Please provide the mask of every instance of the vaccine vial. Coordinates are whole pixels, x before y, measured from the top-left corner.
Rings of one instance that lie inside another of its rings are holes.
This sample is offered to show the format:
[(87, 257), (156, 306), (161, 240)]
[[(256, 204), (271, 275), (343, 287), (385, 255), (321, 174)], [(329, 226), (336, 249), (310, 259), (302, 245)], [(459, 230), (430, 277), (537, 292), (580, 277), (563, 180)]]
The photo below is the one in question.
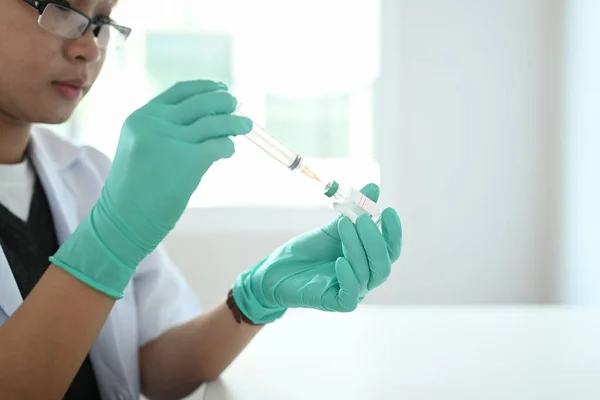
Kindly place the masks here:
[(334, 180), (325, 185), (324, 194), (333, 200), (333, 208), (341, 214), (347, 216), (355, 224), (357, 217), (363, 214), (368, 214), (379, 227), (381, 223), (381, 215), (382, 211), (380, 206), (356, 189), (349, 186), (340, 186), (338, 182)]

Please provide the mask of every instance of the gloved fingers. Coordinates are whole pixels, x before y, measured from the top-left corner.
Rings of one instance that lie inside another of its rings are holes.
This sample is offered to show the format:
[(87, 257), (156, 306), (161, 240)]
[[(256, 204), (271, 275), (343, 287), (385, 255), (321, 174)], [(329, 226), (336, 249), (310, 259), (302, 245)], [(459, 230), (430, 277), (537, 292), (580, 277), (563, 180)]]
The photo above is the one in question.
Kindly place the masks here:
[(359, 282), (355, 275), (352, 267), (348, 261), (343, 257), (339, 257), (336, 262), (335, 267), (337, 277), (339, 284), (339, 291), (337, 295), (337, 300), (339, 311), (344, 312), (350, 312), (356, 309), (358, 305), (359, 286)]
[(369, 269), (369, 262), (366, 254), (363, 248), (363, 244), (357, 231), (357, 227), (352, 223), (348, 217), (341, 217), (338, 223), (338, 230), (342, 245), (342, 253), (353, 269), (361, 290), (365, 290), (369, 281), (371, 273)]
[(252, 122), (249, 118), (241, 116), (228, 114), (220, 114), (202, 118), (180, 130), (181, 139), (194, 143), (199, 143), (209, 139), (215, 138), (242, 135), (250, 132), (253, 126)]
[(377, 202), (379, 198), (380, 194), (380, 190), (379, 186), (373, 183), (370, 183), (366, 185), (359, 191), (371, 200), (375, 202)]
[(391, 270), (391, 263), (386, 243), (379, 229), (369, 215), (363, 214), (358, 217), (356, 221), (356, 230), (360, 239), (365, 253), (368, 260), (368, 265), (370, 272), (370, 277), (367, 286), (368, 290), (372, 290), (386, 281), (390, 274)]
[(230, 93), (224, 90), (218, 90), (213, 92), (208, 92), (196, 94), (189, 97), (180, 103), (175, 105), (169, 105), (159, 108), (159, 112), (165, 115), (160, 116), (165, 120), (177, 125), (186, 126), (191, 124), (203, 117), (220, 114), (230, 114), (234, 112), (238, 102), (236, 98)]
[(400, 219), (396, 211), (392, 208), (386, 208), (382, 213), (382, 231), (384, 239), (386, 243), (387, 249), (391, 262), (395, 262), (400, 257), (402, 242), (402, 228)]
[(338, 242), (338, 244), (341, 240), (339, 235), (339, 231), (338, 227), (339, 221), (345, 216), (341, 215), (339, 215), (321, 227), (319, 229), (326, 234), (332, 239)]
[(207, 155), (206, 156), (198, 155), (203, 158), (197, 161), (204, 161), (212, 163), (220, 159), (226, 159), (231, 157), (235, 152), (235, 146), (233, 142), (230, 138), (224, 137), (216, 138), (210, 139), (202, 143), (200, 148), (202, 153)]
[(227, 86), (221, 82), (216, 82), (208, 80), (192, 80), (190, 81), (182, 81), (178, 82), (154, 98), (151, 102), (152, 103), (167, 105), (179, 104), (188, 98), (202, 93), (213, 92), (217, 90), (228, 90)]

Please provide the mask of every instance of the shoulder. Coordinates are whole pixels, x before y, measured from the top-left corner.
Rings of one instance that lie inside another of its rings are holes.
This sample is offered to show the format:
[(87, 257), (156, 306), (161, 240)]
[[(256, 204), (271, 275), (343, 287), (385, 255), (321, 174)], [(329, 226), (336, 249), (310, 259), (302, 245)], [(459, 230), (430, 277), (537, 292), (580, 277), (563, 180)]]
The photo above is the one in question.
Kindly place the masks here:
[(77, 161), (93, 169), (105, 179), (111, 167), (111, 161), (109, 157), (97, 149), (91, 146), (77, 144), (57, 134), (50, 129), (43, 127), (37, 126), (32, 129), (32, 135), (39, 147), (43, 148), (47, 155), (54, 160), (57, 165), (64, 163), (69, 163), (72, 161)]

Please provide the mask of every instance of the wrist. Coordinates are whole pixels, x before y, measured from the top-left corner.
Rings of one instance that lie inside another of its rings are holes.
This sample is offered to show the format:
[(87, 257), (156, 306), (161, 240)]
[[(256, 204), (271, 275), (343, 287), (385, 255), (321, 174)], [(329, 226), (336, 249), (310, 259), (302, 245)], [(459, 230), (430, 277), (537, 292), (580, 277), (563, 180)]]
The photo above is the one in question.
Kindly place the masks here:
[(238, 324), (245, 323), (249, 325), (257, 326), (260, 325), (264, 325), (259, 323), (255, 323), (246, 316), (241, 310), (235, 300), (233, 293), (233, 289), (230, 289), (227, 294), (226, 303), (228, 307), (232, 313), (235, 320)]
[(238, 276), (231, 290), (231, 298), (228, 302), (232, 301), (243, 317), (247, 318), (254, 325), (270, 323), (281, 317), (287, 309), (284, 307), (274, 306), (265, 306), (259, 301), (253, 293), (250, 287), (250, 282), (252, 275), (252, 270), (243, 273)]
[(116, 299), (122, 298), (124, 291), (135, 271), (137, 264), (132, 267), (131, 260), (123, 260), (119, 255), (114, 253), (110, 245), (105, 242), (106, 235), (102, 236), (99, 232), (98, 226), (102, 226), (102, 222), (97, 221), (95, 206), (73, 233), (49, 260), (55, 265), (89, 286)]
[(141, 245), (142, 241), (138, 234), (128, 227), (128, 224), (107, 204), (100, 199), (92, 209), (89, 216), (90, 221), (99, 241), (101, 241), (104, 247), (124, 265), (134, 270), (141, 262), (153, 249), (146, 246)]

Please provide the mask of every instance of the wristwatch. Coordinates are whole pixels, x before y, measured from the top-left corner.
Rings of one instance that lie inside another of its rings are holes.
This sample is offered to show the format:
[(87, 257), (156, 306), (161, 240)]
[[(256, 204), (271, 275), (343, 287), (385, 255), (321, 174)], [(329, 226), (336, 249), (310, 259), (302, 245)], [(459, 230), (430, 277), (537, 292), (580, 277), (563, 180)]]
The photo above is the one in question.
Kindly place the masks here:
[(258, 324), (253, 322), (245, 316), (242, 312), (238, 307), (233, 296), (233, 289), (229, 289), (227, 296), (227, 305), (232, 312), (234, 318), (239, 325), (244, 322), (250, 325), (257, 326), (263, 324)]

